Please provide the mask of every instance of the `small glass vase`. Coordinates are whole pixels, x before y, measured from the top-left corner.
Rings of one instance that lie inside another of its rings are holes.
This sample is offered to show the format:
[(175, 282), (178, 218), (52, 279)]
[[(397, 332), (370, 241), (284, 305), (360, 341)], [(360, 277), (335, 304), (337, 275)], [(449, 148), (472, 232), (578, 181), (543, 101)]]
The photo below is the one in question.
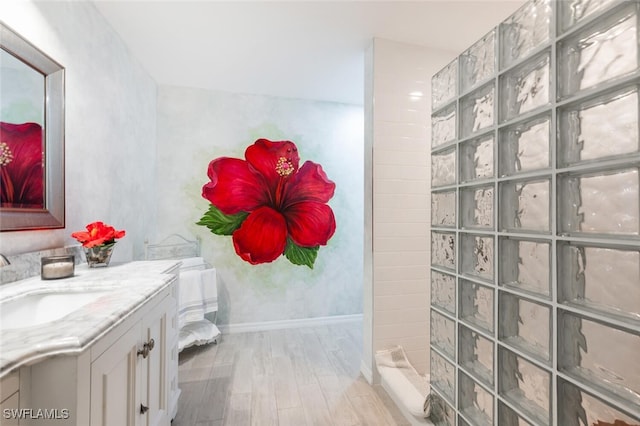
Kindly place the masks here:
[(84, 247), (84, 250), (88, 266), (91, 268), (105, 267), (109, 265), (110, 260), (113, 250), (115, 246), (115, 242), (111, 244), (106, 244), (89, 248)]

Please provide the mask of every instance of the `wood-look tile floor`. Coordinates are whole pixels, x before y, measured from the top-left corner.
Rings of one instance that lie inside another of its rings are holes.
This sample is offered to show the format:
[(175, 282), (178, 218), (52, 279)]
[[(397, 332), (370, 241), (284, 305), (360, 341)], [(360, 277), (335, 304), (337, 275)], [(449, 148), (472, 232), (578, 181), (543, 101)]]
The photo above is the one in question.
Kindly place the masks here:
[(177, 414), (171, 426), (195, 426), (290, 425), (294, 426), (315, 425), (323, 426), (372, 425), (409, 425), (380, 386), (370, 386), (359, 372), (362, 350), (362, 323), (351, 323), (247, 333), (223, 335), (216, 344), (187, 348), (179, 356), (179, 386), (182, 390)]

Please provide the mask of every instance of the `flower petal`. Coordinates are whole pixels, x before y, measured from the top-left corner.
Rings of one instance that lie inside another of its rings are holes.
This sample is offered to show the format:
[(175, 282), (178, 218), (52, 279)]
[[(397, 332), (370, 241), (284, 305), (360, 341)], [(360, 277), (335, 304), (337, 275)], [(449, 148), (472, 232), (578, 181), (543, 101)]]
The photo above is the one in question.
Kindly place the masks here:
[(71, 234), (71, 236), (81, 243), (84, 243), (91, 240), (91, 236), (90, 236), (89, 232), (83, 231), (79, 231)]
[(268, 202), (270, 196), (263, 178), (257, 173), (250, 169), (249, 163), (243, 160), (233, 158), (221, 157), (210, 162), (208, 169), (208, 175), (211, 181), (202, 187), (202, 196), (209, 201), (221, 211), (226, 214), (233, 214), (252, 211)]
[(255, 143), (247, 148), (245, 152), (245, 157), (250, 164), (265, 177), (271, 190), (273, 191), (282, 175), (277, 172), (282, 169), (279, 166), (278, 161), (282, 158), (286, 159), (286, 164), (291, 167), (291, 171), (287, 175), (294, 173), (298, 170), (299, 164), (299, 157), (296, 145), (290, 141), (272, 141), (265, 139), (258, 139)]
[(335, 189), (335, 183), (328, 179), (327, 176), (320, 165), (310, 161), (306, 161), (296, 174), (286, 184), (283, 204), (285, 209), (290, 205), (306, 201), (312, 201), (322, 203), (326, 203), (333, 197)]
[(261, 207), (249, 214), (238, 230), (234, 231), (233, 236), (233, 241), (236, 252), (242, 259), (252, 264), (258, 264), (271, 262), (283, 254), (286, 244), (287, 229), (285, 218), (278, 212), (269, 207)]
[(287, 223), (288, 232), (293, 241), (298, 245), (304, 247), (312, 247), (320, 245), (326, 245), (328, 241), (334, 234), (336, 227), (335, 217), (331, 208), (326, 204), (314, 202), (301, 202), (288, 207), (284, 213)]

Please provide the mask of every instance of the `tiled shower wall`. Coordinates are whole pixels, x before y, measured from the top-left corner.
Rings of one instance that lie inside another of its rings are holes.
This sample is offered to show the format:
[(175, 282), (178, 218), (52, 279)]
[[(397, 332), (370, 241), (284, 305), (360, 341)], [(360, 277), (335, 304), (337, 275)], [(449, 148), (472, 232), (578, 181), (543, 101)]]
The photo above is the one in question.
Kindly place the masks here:
[(367, 169), (371, 171), (371, 189), (365, 193), (372, 199), (364, 205), (372, 205), (370, 253), (365, 253), (365, 258), (372, 257), (371, 291), (365, 288), (365, 320), (371, 323), (372, 352), (398, 345), (403, 347), (412, 365), (421, 373), (429, 372), (429, 344), (428, 340), (429, 318), (429, 299), (428, 278), (430, 265), (429, 244), (429, 148), (428, 144), (430, 107), (430, 76), (450, 60), (451, 53), (414, 45), (375, 38), (368, 56), (368, 68), (371, 72), (369, 80), (367, 102), (370, 102), (368, 139), (366, 152), (372, 152)]
[(640, 424), (640, 174), (638, 93), (640, 84), (638, 32), (640, 5), (639, 1), (575, 0), (559, 1), (532, 0), (434, 76), (432, 81), (431, 312), (431, 387), (435, 397), (434, 420), (447, 425), (487, 425), (622, 426)]

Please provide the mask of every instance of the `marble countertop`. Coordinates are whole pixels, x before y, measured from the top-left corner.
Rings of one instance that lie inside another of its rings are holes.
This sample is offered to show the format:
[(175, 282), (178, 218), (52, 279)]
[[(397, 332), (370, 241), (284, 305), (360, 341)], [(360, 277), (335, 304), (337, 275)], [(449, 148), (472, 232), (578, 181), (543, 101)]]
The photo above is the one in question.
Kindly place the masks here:
[(88, 268), (86, 264), (76, 266), (74, 276), (56, 280), (42, 280), (39, 276), (0, 286), (0, 310), (3, 302), (31, 294), (58, 292), (78, 292), (97, 291), (106, 292), (93, 301), (57, 320), (29, 327), (16, 328), (15, 324), (0, 323), (0, 378), (22, 366), (32, 364), (54, 355), (75, 355), (80, 353), (142, 306), (145, 301), (162, 291), (175, 280), (179, 261), (170, 260), (141, 261), (119, 264), (113, 264), (105, 268)]

